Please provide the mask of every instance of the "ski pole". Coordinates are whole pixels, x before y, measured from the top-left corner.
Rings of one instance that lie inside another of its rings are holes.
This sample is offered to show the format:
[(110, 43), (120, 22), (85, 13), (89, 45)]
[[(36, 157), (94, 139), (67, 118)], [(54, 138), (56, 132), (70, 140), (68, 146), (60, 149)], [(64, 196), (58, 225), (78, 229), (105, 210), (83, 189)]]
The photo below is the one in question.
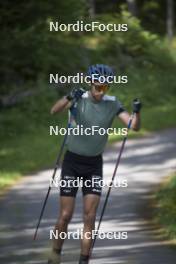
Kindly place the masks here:
[(106, 207), (111, 190), (113, 182), (114, 182), (114, 177), (115, 179), (116, 174), (120, 161), (124, 148), (125, 144), (126, 141), (128, 136), (128, 132), (131, 127), (131, 125), (134, 115), (134, 113), (133, 112), (128, 123), (127, 130), (128, 128), (126, 136), (123, 139), (120, 150), (119, 155), (117, 159), (115, 167), (111, 181), (109, 187), (105, 200), (101, 214), (100, 218), (96, 232), (95, 237), (94, 237), (90, 251), (89, 258), (89, 262), (90, 260), (90, 259), (92, 255), (93, 249), (96, 241), (97, 235), (99, 231), (100, 227), (103, 217)]
[[(57, 158), (56, 162), (52, 176), (52, 181), (53, 183), (58, 167), (59, 169), (60, 163), (60, 162), (66, 141), (68, 136), (68, 131), (71, 126), (71, 120), (73, 117), (71, 116), (74, 116), (74, 108), (79, 98), (80, 97), (76, 97), (73, 101), (73, 103), (71, 107), (69, 112), (69, 116), (67, 128), (67, 132), (64, 137), (59, 154)], [(37, 236), (37, 234), (41, 221), (41, 220), (43, 216), (47, 201), (50, 193), (51, 188), (50, 184), (43, 204), (41, 212), (39, 218), (36, 228), (33, 238), (33, 240), (35, 240)], [(85, 93), (85, 90), (81, 89), (80, 90), (82, 94)]]
[[(64, 148), (67, 138), (68, 134), (68, 129), (70, 126), (70, 122), (69, 120), (67, 128), (67, 132), (64, 137), (61, 147), (59, 154), (57, 158), (56, 162), (52, 176), (52, 181), (53, 183), (58, 167), (59, 169), (60, 163), (60, 162)], [(41, 212), (39, 218), (36, 228), (33, 239), (34, 240), (36, 239), (38, 230), (41, 222), (41, 220), (43, 216), (47, 201), (50, 193), (51, 187), (51, 185), (49, 185), (47, 193), (43, 204)]]

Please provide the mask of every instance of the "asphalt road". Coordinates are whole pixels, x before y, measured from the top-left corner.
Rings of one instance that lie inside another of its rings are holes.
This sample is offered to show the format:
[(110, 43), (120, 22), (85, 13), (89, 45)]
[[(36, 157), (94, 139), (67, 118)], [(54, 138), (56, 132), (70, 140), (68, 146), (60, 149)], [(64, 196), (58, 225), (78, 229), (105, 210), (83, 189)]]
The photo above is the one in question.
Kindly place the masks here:
[[(160, 231), (157, 227), (150, 224), (147, 219), (149, 214), (147, 205), (151, 197), (150, 191), (157, 186), (160, 181), (171, 172), (176, 170), (176, 129), (171, 129), (139, 139), (129, 140), (128, 139), (116, 177), (116, 182), (122, 183), (123, 181), (127, 182), (128, 187), (113, 187), (101, 227), (101, 231), (108, 232), (127, 232), (128, 239), (97, 239), (92, 258), (90, 264), (150, 264), (176, 264), (176, 250), (170, 247), (169, 242), (160, 239)], [(56, 188), (52, 189), (36, 242), (32, 240), (42, 203), (45, 196), (52, 170), (49, 170), (25, 177), (16, 185), (10, 190), (0, 202), (0, 263), (5, 264), (42, 264), (47, 263), (47, 256), (50, 245), (49, 237), (49, 233), (54, 225), (58, 213), (58, 191)], [(65, 241), (63, 252), (63, 263), (68, 264), (77, 264), (80, 251), (80, 244), (79, 240), (73, 239)], [(120, 144), (118, 143), (107, 149), (104, 155), (104, 179), (109, 180), (112, 175), (116, 158), (119, 152), (119, 148)], [(69, 230), (74, 232), (78, 229), (82, 228), (82, 194), (79, 190), (74, 216), (69, 226)], [(107, 189), (108, 188), (104, 188), (102, 197), (97, 216), (98, 221)]]

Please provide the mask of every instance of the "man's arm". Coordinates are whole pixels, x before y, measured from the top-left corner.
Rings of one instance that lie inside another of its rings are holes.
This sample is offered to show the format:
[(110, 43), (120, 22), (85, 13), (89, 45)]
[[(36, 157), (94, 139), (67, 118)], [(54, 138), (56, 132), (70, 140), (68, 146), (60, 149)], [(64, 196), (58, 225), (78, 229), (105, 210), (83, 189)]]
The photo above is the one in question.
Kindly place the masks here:
[[(134, 99), (133, 102), (133, 110), (134, 116), (131, 124), (131, 128), (136, 131), (139, 131), (140, 129), (140, 112), (142, 105), (139, 99)], [(121, 112), (118, 117), (119, 117), (122, 122), (123, 122), (127, 127), (130, 119), (130, 114), (128, 112), (124, 111), (125, 112)]]
[(57, 112), (60, 112), (71, 107), (74, 100), (77, 100), (82, 97), (82, 96), (85, 91), (81, 88), (75, 88), (71, 90), (71, 92), (61, 99), (57, 101), (51, 109), (50, 113), (53, 114)]
[(55, 103), (51, 109), (50, 113), (53, 114), (58, 112), (62, 112), (62, 111), (71, 107), (71, 101), (68, 100), (67, 97), (63, 97), (63, 98), (59, 100)]
[[(131, 124), (131, 128), (135, 131), (139, 131), (140, 129), (140, 113), (134, 113), (134, 116)], [(125, 112), (120, 113), (118, 117), (119, 117), (122, 122), (123, 122), (127, 127), (129, 122), (130, 116), (130, 114), (128, 112), (124, 111)]]

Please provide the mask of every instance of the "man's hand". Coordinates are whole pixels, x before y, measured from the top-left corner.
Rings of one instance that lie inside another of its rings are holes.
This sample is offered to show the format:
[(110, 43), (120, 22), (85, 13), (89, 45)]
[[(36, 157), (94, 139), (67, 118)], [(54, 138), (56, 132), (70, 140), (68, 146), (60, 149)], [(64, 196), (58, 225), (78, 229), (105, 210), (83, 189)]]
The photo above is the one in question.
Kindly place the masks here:
[(139, 99), (138, 100), (137, 98), (133, 100), (133, 113), (139, 113), (142, 107), (142, 104)]
[(57, 101), (53, 107), (51, 109), (50, 113), (53, 114), (57, 112), (60, 112), (71, 107), (72, 103), (71, 101), (75, 99), (76, 100), (78, 100), (82, 95), (85, 91), (84, 89), (80, 88), (76, 88), (74, 89), (67, 95), (61, 99)]
[(66, 95), (67, 100), (71, 101), (75, 99), (77, 100), (82, 97), (83, 93), (85, 93), (85, 90), (81, 88), (75, 88), (73, 89), (72, 89), (70, 93)]

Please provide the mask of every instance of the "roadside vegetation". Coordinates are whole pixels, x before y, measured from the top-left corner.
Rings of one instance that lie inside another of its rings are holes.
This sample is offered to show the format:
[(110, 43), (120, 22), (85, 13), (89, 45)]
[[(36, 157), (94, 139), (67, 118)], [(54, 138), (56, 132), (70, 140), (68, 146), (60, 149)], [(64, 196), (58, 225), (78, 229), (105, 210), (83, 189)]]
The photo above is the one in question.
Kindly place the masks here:
[(176, 241), (176, 190), (176, 174), (175, 174), (170, 177), (163, 183), (155, 194), (155, 204), (156, 202), (155, 209), (155, 221), (162, 226), (164, 231), (165, 235), (172, 240)]

